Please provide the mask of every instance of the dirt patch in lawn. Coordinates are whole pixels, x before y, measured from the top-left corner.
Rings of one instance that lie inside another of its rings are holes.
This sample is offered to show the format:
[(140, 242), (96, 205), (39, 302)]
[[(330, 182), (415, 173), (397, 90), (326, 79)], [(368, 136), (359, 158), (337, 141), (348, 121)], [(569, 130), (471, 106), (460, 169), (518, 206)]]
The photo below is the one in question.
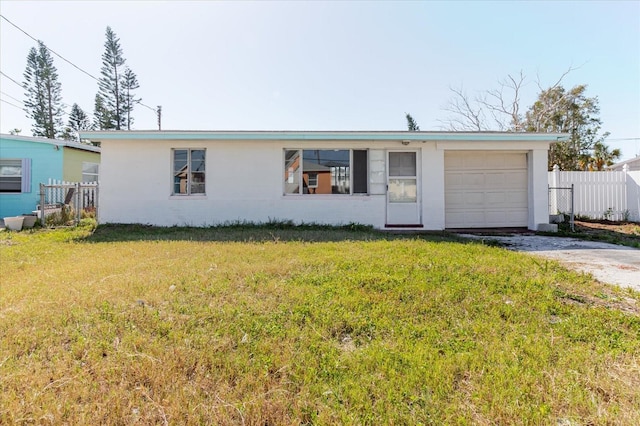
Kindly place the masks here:
[(598, 221), (592, 221), (576, 220), (575, 223), (575, 237), (604, 241), (612, 243), (625, 245), (640, 248), (640, 223), (630, 222)]

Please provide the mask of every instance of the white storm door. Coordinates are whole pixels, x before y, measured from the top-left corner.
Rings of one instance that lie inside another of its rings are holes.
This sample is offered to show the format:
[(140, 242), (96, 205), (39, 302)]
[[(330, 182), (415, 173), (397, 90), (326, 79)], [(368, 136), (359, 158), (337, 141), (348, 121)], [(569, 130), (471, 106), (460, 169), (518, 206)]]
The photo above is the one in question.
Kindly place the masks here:
[(418, 156), (416, 151), (389, 151), (387, 154), (387, 212), (386, 225), (400, 225), (409, 226), (421, 224), (418, 171), (419, 171)]

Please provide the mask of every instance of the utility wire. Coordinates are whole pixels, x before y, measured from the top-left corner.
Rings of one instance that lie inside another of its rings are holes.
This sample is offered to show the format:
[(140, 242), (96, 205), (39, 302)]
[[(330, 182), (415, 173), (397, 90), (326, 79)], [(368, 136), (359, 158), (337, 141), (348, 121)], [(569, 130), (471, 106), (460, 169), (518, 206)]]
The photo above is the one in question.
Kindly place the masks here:
[(25, 110), (21, 107), (14, 104), (10, 102), (0, 98), (0, 102), (4, 102), (12, 106), (21, 110), (22, 111), (24, 111)]
[[(65, 58), (47, 46), (45, 45), (46, 49), (60, 58), (72, 66), (88, 76), (93, 79), (99, 82), (100, 80), (96, 77), (81, 68)], [(37, 39), (15, 24), (8, 19), (4, 16), (0, 14), (0, 18), (1, 18), (33, 40), (37, 42), (41, 42), (41, 40)], [(139, 104), (157, 113), (157, 109), (149, 106), (141, 102), (136, 102)], [(4, 75), (18, 85), (22, 86), (14, 80), (2, 73)]]
[(21, 101), (21, 100), (14, 97), (5, 92), (1, 91), (0, 90), (0, 94), (2, 94), (12, 99), (21, 103), (24, 101)]
[[(97, 81), (99, 81), (97, 78), (86, 71), (82, 69), (53, 50), (45, 45), (46, 49), (74, 67), (85, 74)], [(0, 14), (0, 17), (30, 38), (37, 42), (41, 42), (41, 40), (37, 39), (15, 24), (8, 19), (4, 16)]]
[(22, 88), (24, 88), (22, 84), (18, 83), (17, 81), (10, 77), (6, 74), (0, 70), (0, 75), (1, 75), (5, 77), (17, 85)]

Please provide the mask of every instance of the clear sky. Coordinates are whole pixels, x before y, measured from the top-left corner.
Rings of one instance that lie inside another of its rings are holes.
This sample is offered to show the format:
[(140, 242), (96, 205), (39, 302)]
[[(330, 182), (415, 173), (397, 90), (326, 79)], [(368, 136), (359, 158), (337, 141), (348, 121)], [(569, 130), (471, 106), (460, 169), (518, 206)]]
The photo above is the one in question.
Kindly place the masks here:
[[(451, 95), (449, 86), (462, 87), (472, 96), (481, 91), (498, 87), (497, 80), (523, 71), (528, 79), (521, 101), (524, 108), (533, 102), (537, 93), (536, 78), (548, 87), (570, 66), (579, 67), (565, 78), (564, 85), (588, 84), (587, 95), (599, 97), (604, 130), (611, 132), (609, 146), (622, 149), (624, 160), (640, 153), (640, 1), (423, 2), (307, 2), (119, 1), (0, 1), (0, 13), (44, 44), (91, 74), (99, 77), (106, 27), (111, 26), (121, 43), (127, 63), (137, 75), (141, 86), (137, 92), (147, 106), (163, 105), (162, 128), (178, 130), (406, 130), (405, 112), (411, 113), (423, 130), (441, 130), (448, 113), (443, 109)], [(28, 51), (36, 43), (4, 20), (0, 20), (0, 70), (21, 84)], [(65, 104), (77, 103), (87, 112), (92, 114), (97, 82), (54, 55)], [(0, 76), (0, 130), (3, 134), (20, 127), (23, 135), (31, 135), (31, 122), (17, 106), (24, 100), (24, 90), (4, 76)], [(157, 129), (155, 112), (138, 105), (134, 112), (134, 129)]]

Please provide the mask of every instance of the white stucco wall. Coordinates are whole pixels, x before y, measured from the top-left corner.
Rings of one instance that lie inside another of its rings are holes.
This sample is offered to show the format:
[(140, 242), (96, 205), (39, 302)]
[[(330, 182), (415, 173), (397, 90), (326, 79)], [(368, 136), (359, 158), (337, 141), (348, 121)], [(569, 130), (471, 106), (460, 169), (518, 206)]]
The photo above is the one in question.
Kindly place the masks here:
[(534, 149), (529, 151), (527, 156), (529, 180), (529, 191), (528, 195), (529, 199), (529, 213), (528, 228), (532, 230), (537, 230), (539, 224), (549, 224), (548, 181), (548, 174), (547, 170), (548, 164), (548, 149)]
[[(406, 146), (397, 141), (288, 141), (144, 140), (124, 140), (115, 139), (102, 141), (100, 196), (100, 223), (140, 223), (164, 226), (181, 225), (205, 226), (237, 221), (262, 222), (270, 220), (287, 220), (334, 224), (361, 223), (383, 229), (386, 217), (386, 195), (283, 195), (283, 152), (284, 148), (319, 149), (357, 149), (384, 150), (413, 149), (417, 151), (420, 165), (421, 219), (425, 230), (443, 230), (445, 225), (444, 192), (444, 153), (446, 149), (490, 150), (513, 149), (513, 144), (505, 142), (412, 142)], [(206, 196), (172, 196), (172, 148), (206, 148)], [(518, 141), (517, 148), (529, 151), (530, 183), (529, 227), (534, 230), (538, 223), (548, 223), (547, 202), (546, 143)]]

